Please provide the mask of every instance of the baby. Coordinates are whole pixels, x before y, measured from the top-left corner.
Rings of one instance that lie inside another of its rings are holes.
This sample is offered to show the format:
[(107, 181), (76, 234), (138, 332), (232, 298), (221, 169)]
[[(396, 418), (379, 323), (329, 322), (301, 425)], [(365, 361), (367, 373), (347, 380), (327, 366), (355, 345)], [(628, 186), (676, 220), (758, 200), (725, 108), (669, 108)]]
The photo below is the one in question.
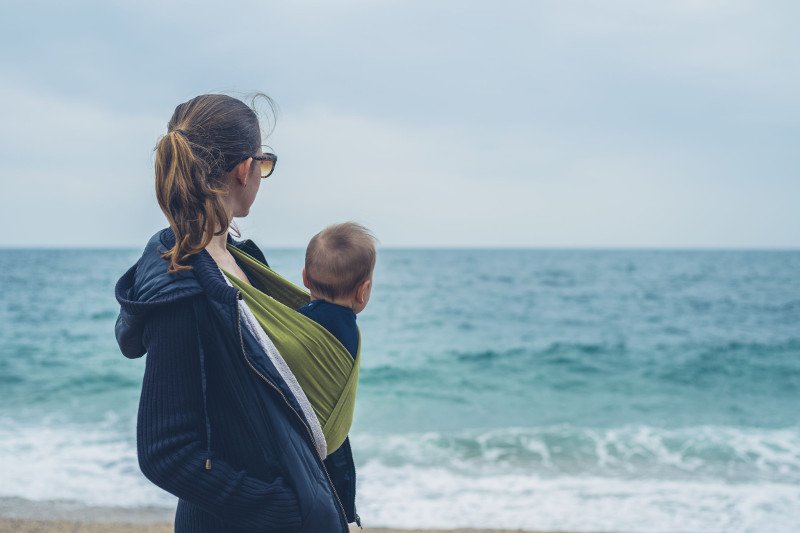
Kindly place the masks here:
[(310, 291), (311, 302), (297, 310), (321, 325), (337, 338), (355, 359), (359, 338), (355, 316), (366, 307), (371, 293), (373, 272), (376, 260), (376, 239), (364, 226), (352, 222), (330, 225), (314, 236), (307, 248), (302, 276), (304, 285)]
[[(364, 227), (356, 223), (348, 222), (329, 226), (312, 238), (307, 248), (304, 268), (302, 273), (303, 283), (310, 292), (311, 302), (297, 310), (321, 325), (337, 338), (354, 359), (358, 351), (359, 335), (355, 316), (364, 309), (371, 295), (373, 272), (376, 260), (376, 238)], [(356, 477), (349, 437), (324, 460), (325, 467), (330, 474), (337, 492), (345, 503), (348, 521), (355, 521), (360, 526), (360, 520), (351, 502), (355, 500)]]

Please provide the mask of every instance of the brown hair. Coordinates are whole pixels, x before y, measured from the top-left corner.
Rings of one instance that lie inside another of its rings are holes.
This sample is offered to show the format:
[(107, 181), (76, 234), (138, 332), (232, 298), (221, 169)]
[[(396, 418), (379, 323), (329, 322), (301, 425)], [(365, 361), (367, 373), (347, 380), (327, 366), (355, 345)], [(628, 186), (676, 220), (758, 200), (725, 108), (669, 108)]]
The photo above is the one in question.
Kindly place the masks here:
[[(209, 94), (196, 97), (177, 106), (168, 124), (168, 132), (159, 141), (155, 149), (155, 183), (158, 202), (175, 235), (175, 245), (161, 256), (169, 261), (168, 271), (172, 273), (192, 268), (183, 262), (206, 247), (214, 236), (223, 234), (231, 224), (232, 218), (225, 205), (226, 184), (222, 179), (223, 174), (233, 169), (238, 163), (255, 154), (261, 142), (261, 134), (257, 115), (253, 109), (238, 99), (220, 94)], [(257, 95), (264, 97), (274, 111), (273, 102), (263, 95)]]
[(308, 244), (305, 259), (305, 270), (310, 289), (324, 298), (332, 300), (353, 294), (360, 283), (371, 277), (376, 261), (376, 239), (368, 229), (361, 225), (353, 222), (347, 222), (329, 226), (314, 236)]

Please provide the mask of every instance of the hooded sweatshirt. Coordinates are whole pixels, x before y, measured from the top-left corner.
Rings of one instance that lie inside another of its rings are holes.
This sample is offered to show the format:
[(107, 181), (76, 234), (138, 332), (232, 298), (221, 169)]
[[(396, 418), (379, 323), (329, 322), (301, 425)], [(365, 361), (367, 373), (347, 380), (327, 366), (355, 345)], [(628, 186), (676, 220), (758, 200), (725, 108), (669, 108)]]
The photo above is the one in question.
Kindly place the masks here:
[[(228, 285), (215, 262), (205, 250), (189, 258), (191, 270), (170, 274), (161, 254), (174, 244), (174, 234), (168, 228), (151, 237), (140, 259), (119, 279), (115, 291), (121, 308), (114, 333), (123, 354), (129, 358), (147, 357), (137, 421), (137, 451), (141, 472), (155, 484), (179, 498), (175, 521), (175, 531), (210, 532), (268, 531), (347, 532), (347, 521), (354, 519), (354, 490), (344, 503), (335, 488), (337, 477), (348, 477), (352, 464), (352, 454), (329, 474), (319, 456), (301, 404), (240, 314), (239, 291)], [(251, 241), (237, 242), (229, 238), (230, 243), (266, 263), (263, 254)]]

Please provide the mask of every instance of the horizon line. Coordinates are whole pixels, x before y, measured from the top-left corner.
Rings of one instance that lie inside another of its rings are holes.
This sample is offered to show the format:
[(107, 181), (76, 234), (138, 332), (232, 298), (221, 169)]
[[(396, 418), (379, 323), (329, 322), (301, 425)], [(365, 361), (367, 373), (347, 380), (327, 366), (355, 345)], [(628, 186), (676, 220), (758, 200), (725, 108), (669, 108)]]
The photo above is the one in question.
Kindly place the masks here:
[[(656, 246), (646, 245), (498, 245), (394, 245), (392, 246), (379, 246), (377, 250), (418, 251), (723, 251), (796, 252), (800, 251), (800, 246), (775, 246), (753, 245), (742, 246), (712, 245)], [(0, 251), (132, 251), (141, 251), (141, 246), (93, 245), (54, 245), (50, 244), (32, 245), (6, 245), (0, 244)], [(264, 249), (277, 250), (305, 250), (305, 245), (278, 245), (274, 246), (263, 246)]]

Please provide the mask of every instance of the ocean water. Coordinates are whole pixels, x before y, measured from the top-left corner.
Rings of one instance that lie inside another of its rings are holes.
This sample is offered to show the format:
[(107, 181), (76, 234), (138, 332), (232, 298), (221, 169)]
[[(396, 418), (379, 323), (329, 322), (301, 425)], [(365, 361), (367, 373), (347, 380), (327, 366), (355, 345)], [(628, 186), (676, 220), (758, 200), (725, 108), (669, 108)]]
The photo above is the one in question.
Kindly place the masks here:
[[(357, 506), (366, 526), (494, 527), (591, 531), (800, 531), (800, 251), (735, 251), (381, 250), (371, 304), (358, 318), (363, 337), (361, 381), (352, 441), (359, 475)], [(138, 256), (138, 250), (0, 250), (0, 497), (39, 501), (65, 500), (91, 506), (173, 507), (175, 499), (146, 481), (138, 470), (135, 448), (135, 419), (144, 360), (130, 361), (120, 355), (112, 332), (118, 308), (113, 296), (113, 283)], [(302, 250), (266, 250), (273, 267), (297, 282), (302, 262)]]

